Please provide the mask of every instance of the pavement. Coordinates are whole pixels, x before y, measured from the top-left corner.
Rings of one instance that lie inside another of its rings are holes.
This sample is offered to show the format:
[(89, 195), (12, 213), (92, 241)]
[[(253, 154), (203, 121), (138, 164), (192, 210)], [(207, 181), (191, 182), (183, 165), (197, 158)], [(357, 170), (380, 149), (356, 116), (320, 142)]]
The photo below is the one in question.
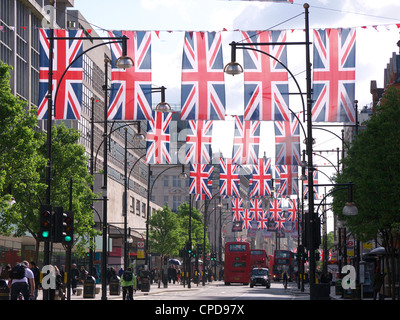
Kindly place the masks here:
[[(169, 282), (166, 288), (162, 283), (159, 288), (158, 283), (153, 283), (150, 288), (149, 292), (145, 292), (138, 290), (134, 293), (134, 297), (142, 296), (147, 295), (153, 295), (161, 293), (183, 291), (188, 289), (187, 283), (185, 286), (176, 282), (175, 284)], [(96, 287), (98, 292), (94, 298), (87, 298), (83, 297), (83, 286), (79, 285), (77, 288), (77, 294), (73, 295), (71, 289), (71, 301), (74, 300), (88, 301), (93, 300), (102, 300), (102, 296), (101, 291), (102, 285), (97, 283)], [(292, 292), (293, 295), (305, 295), (309, 297), (310, 293), (310, 287), (308, 283), (304, 283), (304, 290), (298, 287), (297, 283), (289, 283), (288, 289)], [(345, 298), (341, 295), (336, 294), (335, 286), (331, 285), (330, 288), (329, 300), (353, 300), (349, 297)], [(120, 295), (110, 295), (109, 288), (107, 285), (107, 300), (122, 300), (122, 289)], [(202, 283), (197, 284), (191, 283), (191, 291), (195, 290), (199, 290), (203, 288)], [(222, 281), (214, 281), (212, 282), (206, 282), (205, 286), (214, 285), (219, 285), (223, 283)], [(42, 300), (42, 290), (39, 290), (38, 300)], [(361, 300), (372, 300), (372, 298), (364, 298)]]

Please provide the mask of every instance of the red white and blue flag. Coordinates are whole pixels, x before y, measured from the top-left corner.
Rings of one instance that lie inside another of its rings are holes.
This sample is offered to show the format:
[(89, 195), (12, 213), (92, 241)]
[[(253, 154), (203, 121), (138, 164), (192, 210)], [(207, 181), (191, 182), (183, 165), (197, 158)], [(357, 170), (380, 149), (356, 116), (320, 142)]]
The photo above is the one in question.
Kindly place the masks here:
[(250, 199), (250, 211), (256, 221), (262, 220), (264, 217), (264, 211), (262, 207), (262, 198), (256, 198), (254, 199)]
[(211, 176), (214, 168), (212, 165), (204, 164), (190, 164), (190, 180), (189, 193), (193, 194), (200, 195), (199, 200), (210, 199), (212, 198), (212, 183)]
[(224, 80), (222, 46), (220, 32), (185, 32), (184, 45), (182, 64), (181, 103), (181, 120), (225, 120), (225, 84)]
[[(53, 119), (60, 120), (72, 119), (75, 120), (80, 120), (81, 116), (82, 90), (82, 81), (83, 75), (82, 58), (76, 59), (82, 52), (82, 30), (72, 30), (54, 29), (54, 37), (71, 37), (75, 39), (68, 40), (62, 39), (58, 40), (54, 39), (53, 56), (52, 96), (53, 98)], [(48, 39), (50, 31), (47, 29), (39, 29), (40, 53), (39, 76), (38, 120), (43, 120), (48, 119), (47, 109), (48, 105), (47, 95), (48, 91), (49, 63), (49, 56), (50, 52)]]
[(137, 31), (115, 31), (108, 34), (112, 37), (119, 37), (126, 35), (129, 39), (127, 42), (127, 55), (134, 60), (134, 67), (126, 69), (120, 69), (115, 66), (115, 62), (122, 54), (122, 43), (111, 43), (112, 67), (110, 93), (107, 120), (150, 120), (152, 116), (151, 81), (152, 76), (151, 63), (151, 32)]
[(274, 121), (275, 133), (275, 152), (276, 156), (275, 165), (293, 165), (297, 166), (301, 165), (300, 144), (300, 131), (299, 120), (293, 114), (290, 121)]
[(232, 201), (232, 221), (243, 221), (244, 210), (243, 205), (243, 199), (239, 198), (233, 198)]
[(274, 221), (280, 220), (281, 219), (282, 207), (282, 201), (278, 199), (272, 199), (274, 200), (270, 200), (269, 207), (269, 220)]
[(145, 163), (156, 164), (167, 164), (171, 163), (171, 156), (169, 151), (170, 143), (170, 124), (172, 117), (172, 113), (157, 112), (153, 111), (153, 116), (148, 122), (148, 126), (146, 138), (147, 143), (146, 146), (147, 151)]
[(282, 196), (298, 195), (298, 166), (282, 165), (278, 165), (275, 167), (276, 177), (276, 181), (280, 184), (277, 187), (277, 195)]
[(272, 179), (271, 172), (271, 159), (267, 158), (260, 158), (257, 165), (253, 165), (252, 175), (250, 188), (250, 192), (249, 197), (256, 197), (260, 196), (262, 197), (271, 196)]
[(220, 158), (220, 189), (219, 194), (222, 195), (232, 196), (236, 197), (240, 197), (240, 180), (238, 172), (239, 170), (239, 166), (231, 163), (231, 159), (226, 159)]
[(252, 212), (248, 209), (244, 209), (243, 216), (243, 221), (242, 228), (247, 230), (252, 228), (251, 224), (254, 219)]
[(356, 31), (354, 27), (350, 29), (334, 29), (314, 30), (313, 52), (313, 96), (312, 98), (315, 102), (312, 109), (312, 120), (324, 122), (355, 122), (355, 116), (354, 104), (355, 92), (356, 42)]
[[(288, 72), (281, 64), (263, 53), (251, 50), (243, 50), (244, 72), (244, 116), (245, 120), (267, 120), (289, 121), (289, 110), (288, 106), (289, 102), (288, 89)], [(286, 42), (286, 31), (264, 31), (262, 32), (242, 32), (246, 42), (250, 44), (255, 43)], [(285, 45), (279, 44), (260, 47), (255, 45), (252, 47), (263, 51), (275, 57), (285, 65), (287, 65), (287, 51)]]
[(189, 120), (188, 122), (186, 142), (186, 152), (185, 163), (206, 164), (210, 164), (212, 157), (212, 138), (213, 120)]
[(235, 116), (235, 126), (233, 146), (232, 159), (232, 163), (244, 165), (245, 164), (257, 164), (258, 160), (259, 149), (260, 139), (260, 121), (244, 121), (242, 116)]
[(299, 221), (298, 216), (297, 200), (293, 199), (289, 199), (288, 204), (288, 215), (287, 220), (290, 221), (297, 222)]

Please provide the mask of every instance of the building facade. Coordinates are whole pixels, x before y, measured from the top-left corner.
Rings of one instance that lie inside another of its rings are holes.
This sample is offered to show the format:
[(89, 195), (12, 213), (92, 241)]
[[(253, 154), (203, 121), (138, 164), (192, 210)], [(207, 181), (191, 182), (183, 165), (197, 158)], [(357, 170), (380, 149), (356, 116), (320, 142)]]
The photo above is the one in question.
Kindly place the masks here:
[[(146, 131), (146, 121), (140, 122), (107, 122), (107, 158), (108, 162), (107, 199), (109, 247), (107, 251), (108, 265), (118, 268), (124, 264), (122, 251), (124, 247), (123, 235), (124, 225), (124, 212), (123, 199), (125, 183), (127, 184), (127, 221), (129, 249), (129, 263), (137, 259), (137, 246), (145, 237), (145, 229), (147, 217), (147, 183), (148, 167), (143, 160), (145, 152), (145, 142), (134, 141), (134, 137), (140, 125), (142, 133)], [(2, 0), (0, 6), (0, 60), (12, 66), (10, 84), (13, 95), (28, 102), (29, 106), (37, 107), (39, 98), (39, 29), (47, 26), (51, 16), (48, 0)], [(106, 77), (111, 80), (111, 65), (108, 66), (109, 73), (105, 74), (105, 60), (111, 56), (108, 46), (104, 45), (90, 51), (83, 55), (83, 87), (81, 120), (54, 121), (55, 126), (62, 121), (67, 127), (75, 128), (81, 132), (80, 143), (85, 146), (88, 159), (88, 169), (93, 163), (93, 173), (95, 177), (94, 193), (102, 195), (103, 146), (105, 95), (104, 86)], [(73, 10), (74, 1), (58, 0), (55, 4), (55, 28), (82, 29), (86, 39), (99, 36), (78, 10)], [(23, 259), (32, 260), (35, 242), (32, 237), (14, 238), (0, 236), (0, 266), (8, 263), (12, 264)], [(102, 203), (94, 200), (94, 220), (98, 229), (102, 220)], [(55, 245), (52, 264), (63, 265), (63, 248)], [(100, 240), (95, 250), (95, 266), (99, 266), (102, 249)], [(102, 40), (91, 39), (83, 41), (83, 52)], [(125, 156), (125, 128), (127, 135), (127, 179), (124, 174)], [(37, 130), (46, 131), (46, 120), (38, 121)], [(149, 200), (150, 213), (161, 207)], [(81, 261), (87, 265), (87, 261)]]

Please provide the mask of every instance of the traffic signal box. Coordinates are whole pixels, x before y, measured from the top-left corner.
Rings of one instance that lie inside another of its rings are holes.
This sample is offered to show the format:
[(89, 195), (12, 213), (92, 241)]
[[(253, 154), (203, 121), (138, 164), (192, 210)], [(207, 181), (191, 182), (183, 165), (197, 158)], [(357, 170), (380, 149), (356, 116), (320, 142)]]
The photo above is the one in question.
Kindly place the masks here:
[(40, 213), (39, 211), (40, 217), (39, 222), (40, 224), (38, 237), (40, 242), (41, 241), (50, 242), (52, 235), (52, 209), (51, 205), (41, 205), (40, 208)]
[(74, 216), (72, 211), (64, 211), (62, 207), (55, 207), (54, 218), (54, 237), (53, 241), (57, 243), (61, 243), (65, 245), (73, 244), (74, 235)]

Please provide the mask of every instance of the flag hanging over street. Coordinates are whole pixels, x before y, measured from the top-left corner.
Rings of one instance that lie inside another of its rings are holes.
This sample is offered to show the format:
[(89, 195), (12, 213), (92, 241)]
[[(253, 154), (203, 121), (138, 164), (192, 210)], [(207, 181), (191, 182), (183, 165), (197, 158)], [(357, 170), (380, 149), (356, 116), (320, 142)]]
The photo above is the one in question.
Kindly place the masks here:
[(277, 165), (275, 168), (276, 177), (277, 185), (277, 196), (284, 196), (297, 195), (299, 190), (298, 185), (298, 166), (284, 165)]
[(272, 221), (276, 221), (281, 219), (282, 207), (282, 201), (278, 199), (274, 198), (276, 199), (270, 200), (269, 207), (269, 220)]
[(204, 164), (190, 164), (190, 180), (189, 193), (199, 195), (204, 195), (204, 199), (202, 197), (198, 197), (203, 200), (212, 198), (211, 187), (212, 189), (212, 183), (211, 176), (214, 168), (212, 165)]
[[(288, 72), (283, 66), (274, 59), (263, 53), (251, 50), (243, 50), (244, 72), (244, 116), (245, 120), (270, 120), (289, 121), (289, 110), (288, 105), (289, 101), (288, 90)], [(286, 42), (286, 31), (275, 31), (247, 32), (243, 31), (242, 33), (247, 44), (257, 43)], [(278, 45), (256, 46), (255, 44), (254, 48), (264, 51), (277, 59), (287, 66), (287, 50), (285, 45), (277, 44)]]
[[(82, 62), (82, 58), (75, 60), (82, 52), (82, 39), (83, 30), (72, 30), (54, 29), (54, 37), (71, 37), (75, 38), (71, 40), (61, 39), (59, 40), (55, 39), (54, 44), (52, 89), (53, 105), (53, 118), (57, 120), (65, 120), (69, 119), (76, 120), (80, 120), (81, 116), (82, 90), (82, 81), (83, 75)], [(48, 38), (50, 31), (47, 29), (39, 29), (40, 53), (39, 76), (38, 120), (43, 120), (48, 119), (47, 110), (48, 104), (47, 95), (48, 91), (49, 63), (49, 57), (50, 51)]]
[(235, 116), (235, 125), (233, 146), (232, 157), (232, 163), (244, 165), (242, 164), (257, 164), (258, 160), (259, 149), (260, 141), (260, 121), (244, 121), (242, 116)]
[(221, 36), (221, 32), (185, 32), (182, 66), (181, 101), (181, 120), (225, 120), (225, 85), (224, 80), (222, 47)]
[(167, 164), (171, 163), (171, 158), (169, 150), (170, 142), (170, 133), (169, 128), (172, 117), (172, 113), (157, 112), (153, 111), (151, 120), (148, 121), (148, 126), (146, 138), (147, 143), (146, 147), (147, 150), (145, 163), (156, 164)]
[(252, 212), (248, 209), (244, 209), (243, 216), (243, 221), (242, 228), (247, 230), (250, 229), (251, 229), (251, 224), (254, 219)]
[(292, 113), (290, 121), (274, 121), (275, 133), (275, 153), (276, 157), (275, 164), (278, 165), (294, 165), (298, 166), (301, 165), (300, 144), (300, 126), (298, 118), (296, 118)]
[(231, 163), (231, 159), (226, 159), (220, 158), (220, 189), (219, 194), (222, 195), (240, 197), (240, 180), (238, 172), (239, 170), (239, 166)]
[(122, 54), (122, 43), (111, 43), (112, 66), (111, 79), (111, 85), (107, 118), (109, 120), (150, 120), (152, 116), (151, 79), (151, 32), (137, 31), (115, 31), (108, 34), (112, 37), (119, 37), (125, 34), (129, 39), (127, 42), (127, 55), (134, 60), (134, 67), (126, 69), (120, 69), (115, 66), (115, 62)]
[(243, 221), (244, 210), (243, 205), (243, 199), (239, 198), (233, 198), (232, 201), (232, 221)]
[(212, 157), (212, 136), (213, 120), (188, 120), (187, 123), (186, 152), (185, 163), (206, 164), (210, 164)]
[(258, 221), (263, 219), (264, 215), (264, 211), (262, 207), (262, 198), (257, 198), (253, 199), (250, 199), (250, 211), (252, 214), (254, 218), (254, 220)]
[(314, 30), (314, 37), (313, 46), (314, 50), (313, 59), (313, 101), (315, 101), (312, 111), (312, 120), (324, 122), (355, 122), (355, 116), (354, 104), (355, 94), (355, 78), (356, 56), (356, 32), (355, 28), (347, 29), (332, 29)]
[(260, 158), (257, 165), (253, 165), (252, 173), (252, 177), (250, 187), (250, 192), (249, 197), (256, 197), (260, 196), (262, 197), (271, 196), (272, 177), (271, 174), (271, 159), (267, 158)]

